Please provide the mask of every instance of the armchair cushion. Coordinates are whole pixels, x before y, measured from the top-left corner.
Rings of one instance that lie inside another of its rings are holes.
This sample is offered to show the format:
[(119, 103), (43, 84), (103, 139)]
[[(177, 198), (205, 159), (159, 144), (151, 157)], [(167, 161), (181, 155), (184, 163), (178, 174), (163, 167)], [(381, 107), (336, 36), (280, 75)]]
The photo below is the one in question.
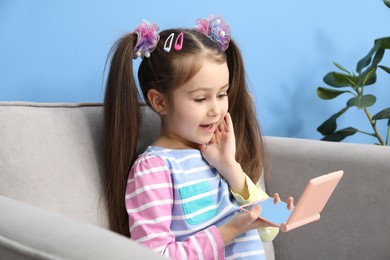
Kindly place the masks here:
[(125, 237), (99, 227), (58, 214), (23, 203), (15, 200), (0, 196), (0, 253), (1, 259), (6, 259), (10, 260), (15, 259), (19, 260), (28, 259), (119, 259), (166, 259), (161, 256)]
[[(108, 227), (107, 215), (102, 194), (102, 183), (104, 170), (102, 137), (103, 133), (102, 118), (102, 104), (89, 103), (79, 104), (52, 104), (0, 102), (0, 111), (1, 124), (0, 131), (1, 144), (0, 149), (0, 194), (30, 204), (82, 220), (99, 226)], [(153, 120), (155, 115), (153, 111), (146, 106), (142, 106), (145, 116), (150, 117), (143, 126), (142, 136), (140, 146), (143, 147), (149, 143), (158, 132), (159, 127), (158, 120)]]

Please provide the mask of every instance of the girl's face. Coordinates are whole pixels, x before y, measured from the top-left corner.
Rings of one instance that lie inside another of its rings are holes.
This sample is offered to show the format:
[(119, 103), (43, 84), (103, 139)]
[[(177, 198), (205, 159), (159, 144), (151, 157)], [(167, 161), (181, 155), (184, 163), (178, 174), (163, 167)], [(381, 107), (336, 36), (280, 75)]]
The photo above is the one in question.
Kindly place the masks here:
[(229, 73), (227, 63), (218, 64), (218, 63), (205, 59), (199, 72), (192, 77), (189, 81), (175, 90), (172, 95), (172, 105), (167, 109), (163, 119), (162, 138), (169, 144), (169, 148), (181, 149), (190, 148), (197, 148), (199, 144), (204, 144), (210, 141), (214, 132), (227, 113), (228, 109), (228, 102), (227, 91), (229, 87)]

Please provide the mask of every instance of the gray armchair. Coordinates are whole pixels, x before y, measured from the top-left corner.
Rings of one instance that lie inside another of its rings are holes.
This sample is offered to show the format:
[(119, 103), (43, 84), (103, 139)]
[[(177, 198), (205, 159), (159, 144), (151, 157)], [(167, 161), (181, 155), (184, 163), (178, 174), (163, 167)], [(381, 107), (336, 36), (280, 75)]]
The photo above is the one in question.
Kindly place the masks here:
[[(0, 102), (0, 259), (165, 259), (153, 252), (124, 237), (109, 231), (101, 188), (103, 169), (102, 136), (102, 104), (48, 104), (9, 102)], [(268, 259), (356, 259), (390, 259), (390, 205), (387, 199), (390, 195), (390, 148), (367, 145), (332, 143), (311, 140), (271, 137), (266, 137), (272, 172), (265, 182), (267, 191), (271, 194), (277, 191), (283, 196), (292, 195), (298, 198), (308, 179), (336, 170), (344, 169), (344, 176), (325, 208), (319, 221), (286, 233), (280, 233), (272, 243), (266, 245)], [(158, 133), (158, 118), (148, 107), (143, 107), (146, 120), (143, 126), (140, 149), (149, 144)]]

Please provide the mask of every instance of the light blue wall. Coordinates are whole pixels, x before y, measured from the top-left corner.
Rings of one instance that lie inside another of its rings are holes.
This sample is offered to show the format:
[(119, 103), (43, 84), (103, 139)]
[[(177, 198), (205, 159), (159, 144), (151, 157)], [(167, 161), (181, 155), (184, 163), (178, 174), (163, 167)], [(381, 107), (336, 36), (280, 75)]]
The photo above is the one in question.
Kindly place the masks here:
[[(322, 84), (322, 77), (333, 68), (333, 60), (354, 71), (357, 61), (369, 52), (375, 38), (390, 36), (390, 10), (383, 5), (382, 0), (330, 0), (324, 1), (302, 0), (292, 1), (228, 0), (220, 1), (200, 0), (192, 1), (164, 0), (135, 1), (125, 0), (0, 0), (0, 100), (17, 100), (43, 102), (72, 102), (101, 101), (104, 94), (103, 71), (107, 54), (114, 41), (123, 34), (133, 30), (143, 18), (156, 21), (161, 29), (172, 27), (192, 27), (197, 18), (206, 18), (210, 13), (221, 14), (231, 26), (233, 35), (241, 47), (262, 127), (265, 135), (320, 139), (320, 135), (316, 130), (317, 126), (344, 106), (346, 100), (322, 101), (316, 95), (316, 88)], [(379, 71), (377, 84), (369, 87), (378, 98), (377, 104), (371, 108), (373, 114), (390, 105), (390, 75)], [(339, 125), (346, 127), (351, 125), (369, 131), (368, 121), (364, 117), (363, 111), (351, 112), (347, 112), (346, 122), (340, 120)], [(358, 135), (345, 140), (350, 142), (371, 143), (375, 140)], [(385, 57), (386, 65), (390, 66), (390, 52)]]

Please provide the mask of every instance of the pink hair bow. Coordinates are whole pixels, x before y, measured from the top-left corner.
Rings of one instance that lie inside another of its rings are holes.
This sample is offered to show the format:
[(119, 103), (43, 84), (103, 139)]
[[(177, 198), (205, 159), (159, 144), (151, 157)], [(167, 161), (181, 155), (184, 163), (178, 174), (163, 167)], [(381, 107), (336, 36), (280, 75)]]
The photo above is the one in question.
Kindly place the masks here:
[(202, 33), (209, 37), (213, 41), (217, 42), (220, 47), (221, 50), (224, 51), (228, 48), (231, 37), (231, 33), (230, 26), (227, 24), (222, 20), (222, 16), (220, 15), (216, 18), (212, 13), (208, 18), (207, 20), (202, 19), (198, 19), (196, 20), (196, 24), (194, 28), (194, 30)]
[(158, 31), (159, 31), (159, 28), (156, 23), (151, 24), (147, 21), (146, 20), (142, 20), (138, 27), (134, 31), (137, 35), (137, 42), (134, 48), (134, 52), (133, 57), (135, 59), (139, 57), (143, 58), (145, 57), (149, 58), (152, 51), (153, 52), (154, 51), (160, 38)]

